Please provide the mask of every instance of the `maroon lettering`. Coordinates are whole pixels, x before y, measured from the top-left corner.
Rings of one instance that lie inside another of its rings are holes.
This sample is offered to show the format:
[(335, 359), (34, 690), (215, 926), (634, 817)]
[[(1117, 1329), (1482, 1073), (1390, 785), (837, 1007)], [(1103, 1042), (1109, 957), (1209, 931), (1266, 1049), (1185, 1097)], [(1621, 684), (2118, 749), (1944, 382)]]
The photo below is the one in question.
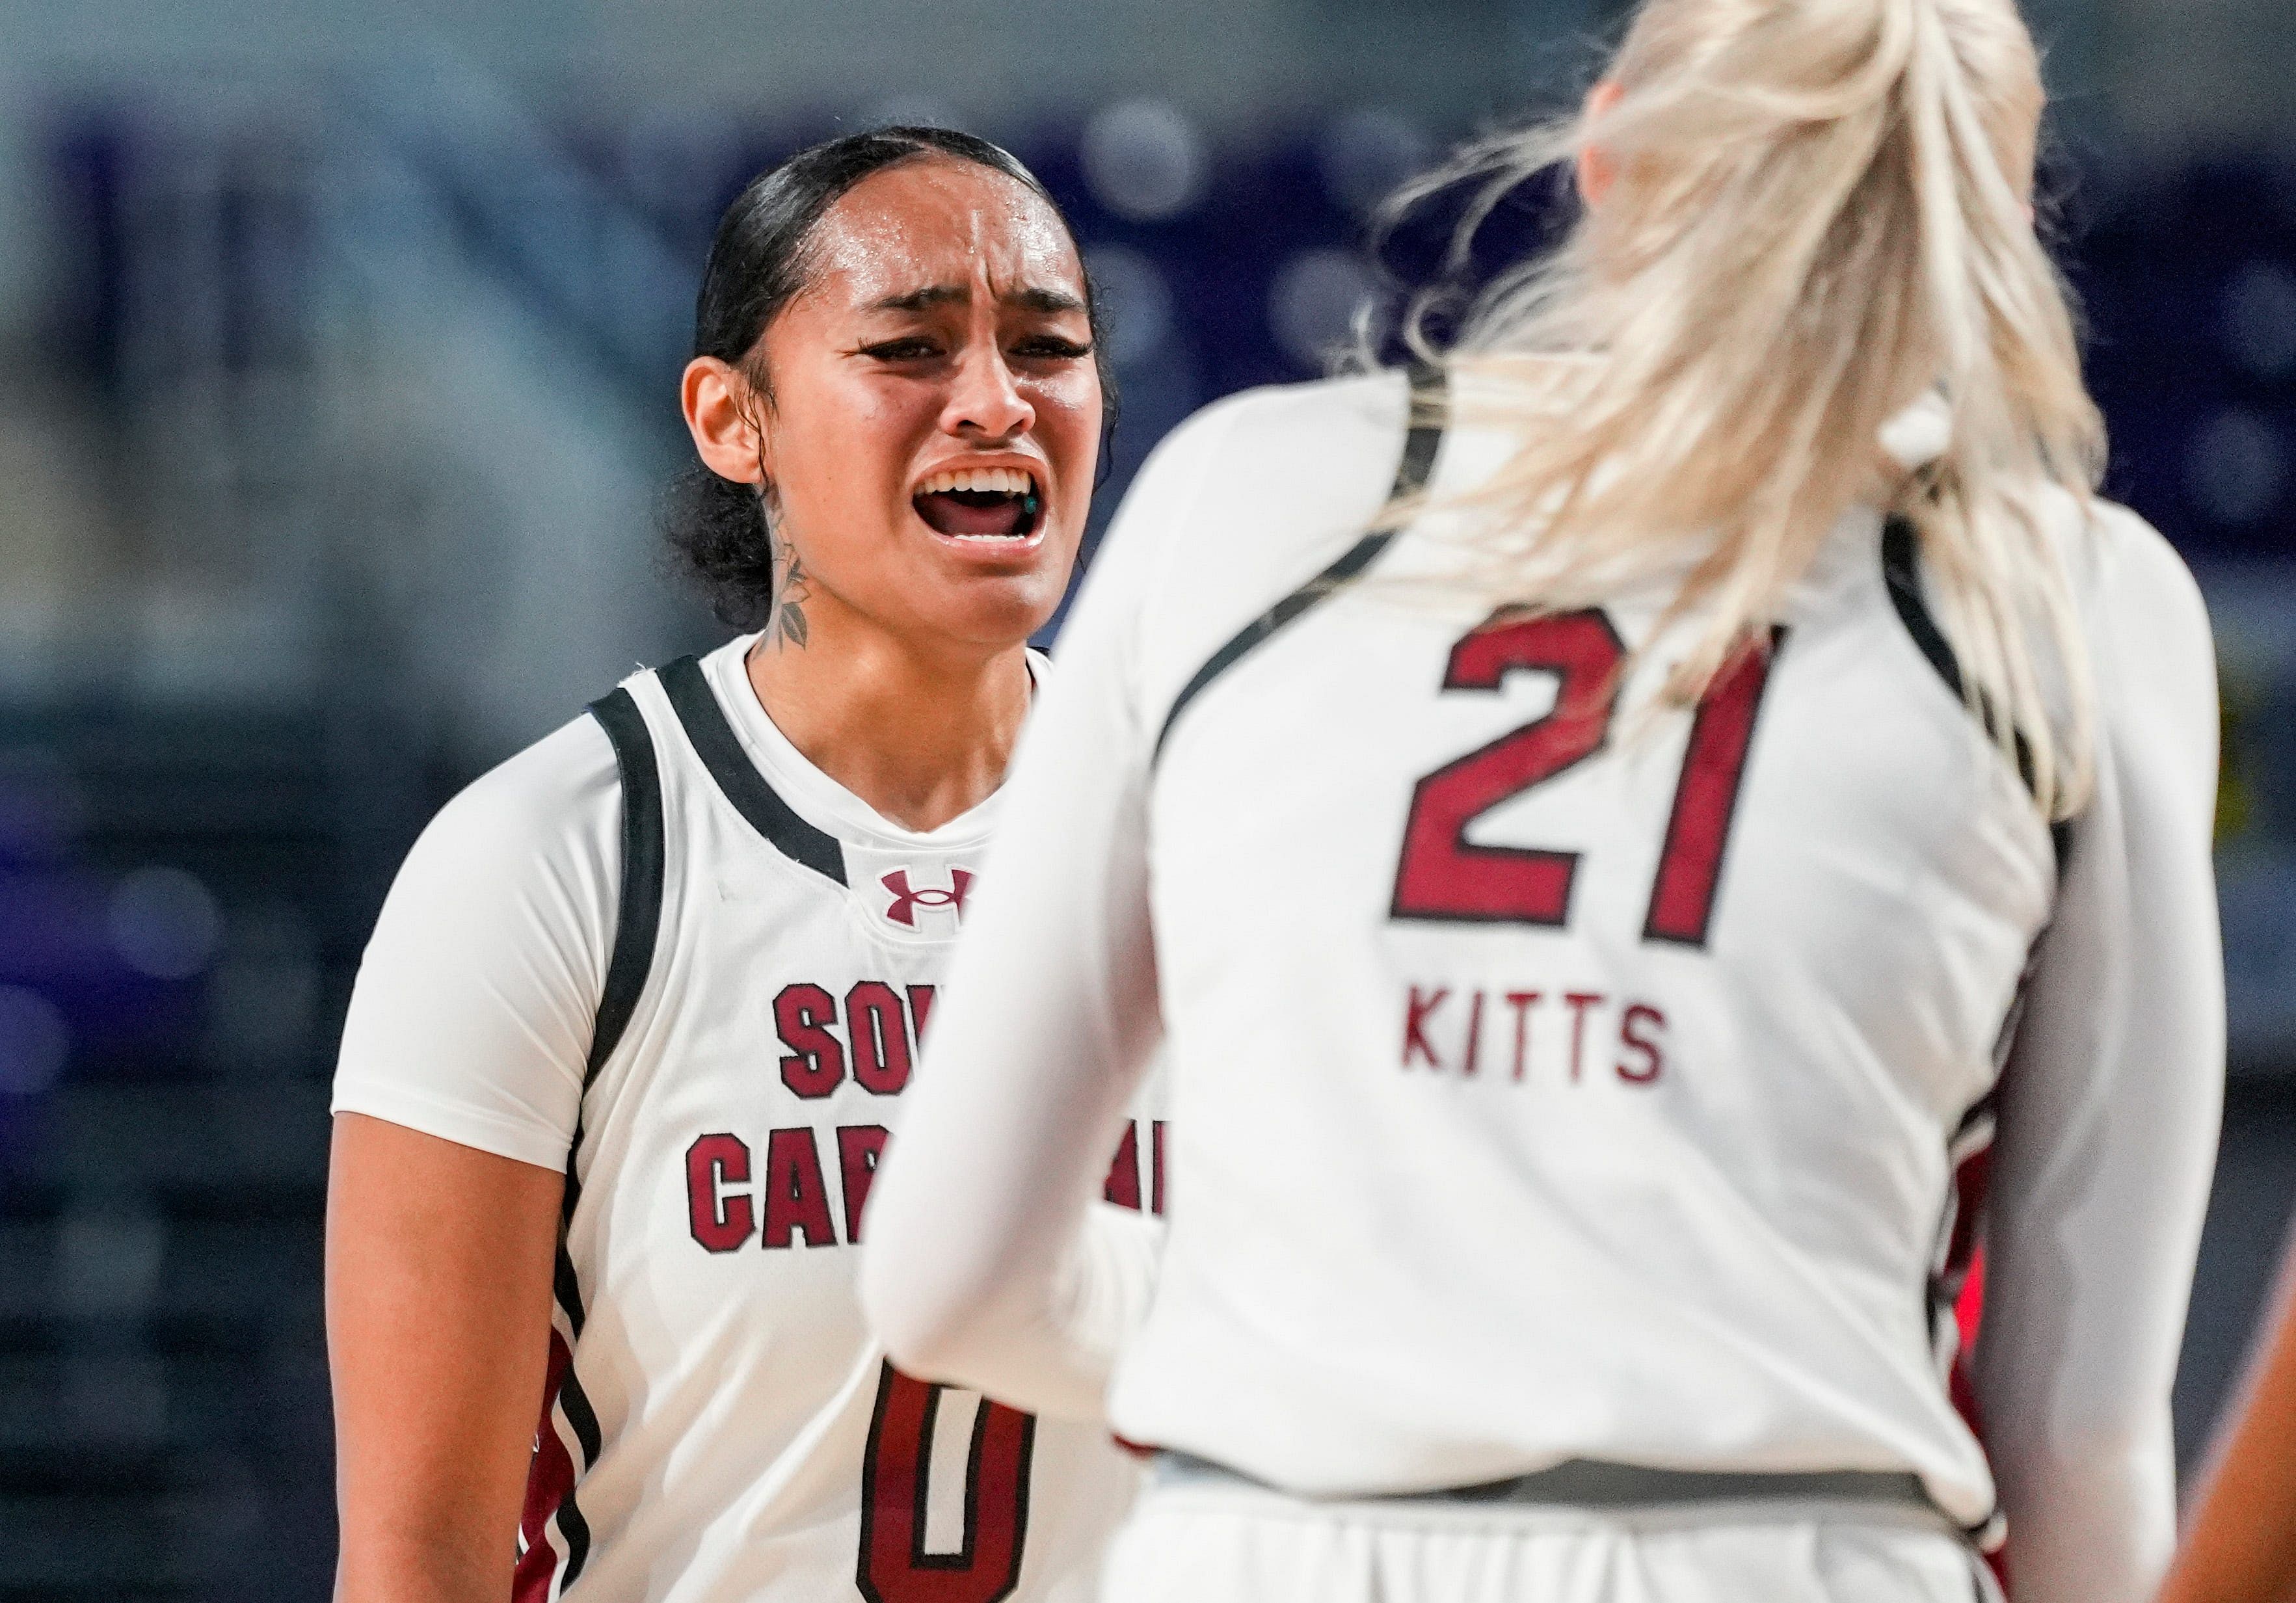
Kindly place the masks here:
[(713, 1133), (698, 1137), (688, 1149), (686, 1159), (690, 1231), (695, 1241), (712, 1253), (729, 1252), (744, 1245), (755, 1229), (752, 1199), (745, 1193), (726, 1191), (726, 1185), (746, 1184), (750, 1179), (750, 1149), (731, 1133)]
[(1576, 766), (1601, 748), (1611, 716), (1612, 690), (1627, 650), (1605, 615), (1596, 610), (1533, 615), (1503, 609), (1453, 647), (1443, 683), (1447, 691), (1497, 692), (1513, 673), (1553, 673), (1558, 679), (1554, 706), (1548, 714), (1420, 779), (1407, 816), (1390, 906), (1391, 918), (1511, 922), (1558, 927), (1567, 921), (1578, 855), (1576, 852), (1475, 845), (1466, 838), (1471, 824), (1505, 801)]
[(1582, 1051), (1587, 1009), (1600, 1004), (1605, 1000), (1602, 994), (1566, 993), (1562, 1000), (1572, 1010), (1570, 1079), (1573, 1084), (1580, 1082), (1582, 1067)]
[(853, 986), (847, 995), (845, 1018), (850, 1045), (852, 1074), (857, 1082), (874, 1095), (898, 1094), (907, 1084), (912, 1068), (906, 1020), (899, 999), (890, 986), (879, 981), (863, 981)]
[(1479, 987), (1473, 994), (1466, 1039), (1463, 1075), (1472, 1076), (1477, 1073), (1479, 1067), (1480, 1034), (1485, 1000), (1485, 993)]
[(917, 1047), (921, 1052), (928, 1020), (935, 1000), (936, 987), (931, 985), (910, 985), (906, 989)]
[(1697, 707), (1646, 916), (1644, 939), (1702, 947), (1706, 942), (1737, 798), (1772, 658), (1784, 642), (1784, 630), (1775, 628), (1766, 648), (1744, 649), (1718, 674)]
[(1015, 1591), (1020, 1575), (1026, 1534), (1035, 1419), (983, 1398), (975, 1417), (961, 1498), (964, 1518), (961, 1546), (954, 1552), (928, 1551), (925, 1527), (934, 1432), (945, 1388), (904, 1376), (885, 1364), (864, 1454), (856, 1584), (867, 1603), (997, 1603)]
[[(1454, 646), (1442, 685), (1446, 691), (1494, 691), (1514, 672), (1553, 672), (1559, 681), (1550, 713), (1428, 774), (1417, 782), (1406, 819), (1390, 910), (1392, 919), (1494, 920), (1561, 927), (1568, 921), (1578, 854), (1564, 850), (1474, 845), (1466, 838), (1472, 823), (1511, 798), (1564, 773), (1601, 749), (1614, 710), (1613, 690), (1628, 653), (1608, 618), (1599, 610), (1528, 616), (1507, 607)], [(1763, 646), (1741, 652), (1710, 683), (1693, 721), (1646, 918), (1643, 938), (1702, 947), (1706, 942), (1732, 819), (1769, 666), (1786, 636), (1776, 627)]]
[(760, 1244), (767, 1248), (789, 1247), (800, 1234), (808, 1247), (837, 1245), (815, 1133), (810, 1126), (771, 1130), (769, 1133), (763, 1187), (764, 1221)]
[(1103, 1188), (1103, 1196), (1106, 1202), (1137, 1211), (1143, 1206), (1136, 1122), (1128, 1122), (1113, 1157)]
[(854, 1246), (861, 1244), (864, 1211), (882, 1151), (888, 1138), (888, 1131), (881, 1125), (839, 1126), (836, 1133), (840, 1165), (847, 1241)]
[(1621, 1015), (1620, 1041), (1623, 1050), (1642, 1053), (1643, 1061), (1637, 1067), (1621, 1060), (1615, 1070), (1621, 1080), (1636, 1084), (1648, 1084), (1659, 1079), (1665, 1064), (1660, 1043), (1637, 1032), (1637, 1026), (1666, 1028), (1666, 1016), (1657, 1008), (1638, 1002), (1628, 1005)]
[(1449, 996), (1448, 988), (1439, 988), (1424, 999), (1419, 987), (1414, 984), (1409, 990), (1402, 1059), (1403, 1067), (1409, 1068), (1414, 1051), (1423, 1056), (1431, 1068), (1439, 1071), (1441, 1064), (1424, 1032), (1430, 1018)]
[(1518, 1082), (1524, 1078), (1529, 1045), (1529, 1010), (1540, 1001), (1543, 994), (1537, 991), (1517, 991), (1505, 994), (1505, 1001), (1516, 1011), (1512, 1077)]
[(820, 986), (798, 982), (786, 986), (775, 996), (774, 1007), (778, 1038), (791, 1051), (779, 1059), (784, 1084), (799, 1097), (815, 1099), (828, 1096), (845, 1077), (845, 1051), (831, 1027), (837, 1020), (836, 1004), (831, 994)]
[(1151, 1122), (1152, 1187), (1152, 1191), (1151, 1212), (1160, 1216), (1166, 1211), (1165, 1190), (1165, 1121), (1156, 1120)]

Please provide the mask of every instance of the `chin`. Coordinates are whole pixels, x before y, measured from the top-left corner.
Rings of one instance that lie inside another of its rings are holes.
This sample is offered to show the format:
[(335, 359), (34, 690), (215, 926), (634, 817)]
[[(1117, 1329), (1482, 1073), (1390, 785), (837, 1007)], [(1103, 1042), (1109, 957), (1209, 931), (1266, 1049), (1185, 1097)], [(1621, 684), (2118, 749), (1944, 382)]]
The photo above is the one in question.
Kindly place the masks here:
[(1025, 642), (1047, 623), (1057, 610), (1061, 593), (1055, 590), (1041, 591), (1031, 586), (1029, 593), (994, 598), (970, 598), (969, 603), (955, 609), (949, 633), (982, 647), (1007, 647)]
[(925, 640), (935, 639), (978, 650), (996, 650), (1023, 643), (1054, 614), (1065, 586), (1054, 585), (1049, 575), (1032, 572), (1000, 575), (973, 574), (958, 578), (940, 577), (928, 586), (921, 585), (898, 597), (896, 607), (878, 614), (889, 623), (900, 617), (899, 632)]
[(1040, 560), (1024, 568), (998, 573), (977, 571), (952, 577), (934, 588), (940, 593), (932, 609), (946, 620), (947, 632), (980, 644), (1023, 642), (1052, 618), (1067, 590), (1073, 565), (1064, 555), (1059, 560)]

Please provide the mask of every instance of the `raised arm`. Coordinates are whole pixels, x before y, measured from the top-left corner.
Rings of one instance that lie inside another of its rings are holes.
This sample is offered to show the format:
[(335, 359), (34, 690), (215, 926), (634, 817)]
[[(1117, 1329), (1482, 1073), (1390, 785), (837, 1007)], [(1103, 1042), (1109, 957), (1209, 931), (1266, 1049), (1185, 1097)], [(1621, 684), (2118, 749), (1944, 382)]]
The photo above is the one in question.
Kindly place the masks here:
[(327, 1233), (327, 1317), (336, 1419), (340, 1525), (338, 1603), (500, 1603), (510, 1595), (522, 1499), (551, 1351), (552, 1284), (563, 1179), (616, 898), (619, 807), (611, 755), (596, 729), (574, 725), (480, 781), (435, 820), (402, 869), (361, 967), (338, 1067)]
[(2209, 626), (2193, 581), (2158, 536), (2125, 513), (2107, 509), (2091, 609), (2101, 726), (2097, 795), (2071, 833), (2054, 921), (2041, 943), (2015, 1049), (2005, 1071), (1989, 1237), (1987, 1309), (1976, 1359), (1982, 1417), (2008, 1522), (2010, 1569), (2018, 1603), (2138, 1603), (2157, 1585), (2173, 1542), (2174, 1497), (2170, 1399), (2221, 1108), (2224, 1029), (2221, 956), (2210, 855), (2218, 713)]

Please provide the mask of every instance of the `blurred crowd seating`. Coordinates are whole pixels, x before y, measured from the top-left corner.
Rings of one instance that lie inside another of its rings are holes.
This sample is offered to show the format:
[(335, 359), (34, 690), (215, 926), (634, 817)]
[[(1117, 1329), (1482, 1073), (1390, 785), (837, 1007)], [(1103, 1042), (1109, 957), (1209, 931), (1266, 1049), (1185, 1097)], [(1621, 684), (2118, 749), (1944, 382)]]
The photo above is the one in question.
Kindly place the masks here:
[[(455, 783), (567, 716), (636, 659), (709, 639), (709, 626), (660, 579), (646, 509), (684, 447), (672, 408), (697, 277), (719, 209), (750, 176), (804, 142), (873, 122), (934, 119), (931, 105), (794, 117), (768, 127), (682, 110), (631, 121), (540, 120), (451, 61), (226, 111), (205, 101), (92, 103), (59, 112), (48, 131), (63, 260), (46, 369), (107, 474), (96, 491), (115, 549), (67, 585), (61, 645), (0, 689), (0, 1598), (324, 1597), (332, 1504), (317, 1281), (326, 1071), (356, 957), (398, 855)], [(2296, 1066), (2296, 160), (2261, 157), (2144, 168), (2091, 156), (2054, 174), (2116, 454), (2109, 488), (2168, 531), (2203, 575), (2221, 632), (2227, 706), (2223, 856), (2238, 1067), (2263, 1087)], [(1054, 127), (997, 130), (1070, 206), (1108, 304), (1125, 412), (1101, 519), (1154, 439), (1207, 399), (1320, 372), (1363, 307), (1393, 293), (1361, 247), (1375, 204), (1452, 135), (1373, 107), (1214, 139), (1162, 104), (1131, 101)], [(2227, 1157), (2249, 1165), (2236, 1255), (2220, 1267), (2209, 1355), (2187, 1397), (2186, 1446), (2219, 1393), (2276, 1228), (2250, 1204), (2285, 1172), (2254, 1157), (2287, 1135), (2285, 1108), (2266, 1092)], [(1433, 260), (1441, 210), (1396, 233), (1381, 260), (1406, 281)], [(1549, 215), (1534, 197), (1493, 225), (1525, 236)]]

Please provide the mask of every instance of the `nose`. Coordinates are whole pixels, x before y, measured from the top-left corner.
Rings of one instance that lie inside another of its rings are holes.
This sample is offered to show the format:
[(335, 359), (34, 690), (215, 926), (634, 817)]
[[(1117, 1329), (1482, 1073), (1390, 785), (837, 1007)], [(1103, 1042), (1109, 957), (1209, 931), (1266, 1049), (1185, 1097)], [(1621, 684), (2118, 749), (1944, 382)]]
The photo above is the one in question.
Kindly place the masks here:
[(972, 442), (1002, 442), (1015, 438), (1031, 429), (1036, 420), (1034, 408), (1019, 388), (1001, 349), (994, 339), (977, 342), (959, 363), (942, 418), (943, 430)]

